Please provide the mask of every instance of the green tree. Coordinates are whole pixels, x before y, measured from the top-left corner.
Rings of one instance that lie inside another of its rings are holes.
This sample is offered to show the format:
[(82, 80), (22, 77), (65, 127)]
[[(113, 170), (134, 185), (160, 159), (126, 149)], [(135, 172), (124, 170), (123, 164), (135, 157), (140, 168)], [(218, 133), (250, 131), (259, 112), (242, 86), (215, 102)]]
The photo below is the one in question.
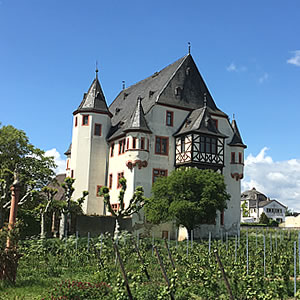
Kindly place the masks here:
[(47, 185), (54, 176), (54, 169), (56, 166), (53, 157), (46, 157), (44, 151), (32, 145), (29, 140), (24, 131), (17, 129), (10, 125), (0, 127), (0, 227), (3, 225), (4, 221), (7, 217), (10, 204), (10, 196), (11, 198), (10, 188), (14, 179), (14, 173), (17, 172), (21, 183), (19, 206), (23, 206), (29, 209), (38, 204), (33, 201), (36, 200), (34, 191), (40, 191), (43, 187)]
[(259, 223), (268, 225), (269, 223), (269, 219), (265, 213), (264, 212), (260, 215), (259, 222)]
[(147, 220), (155, 224), (175, 220), (178, 225), (182, 225), (187, 228), (189, 235), (196, 225), (210, 222), (216, 219), (217, 210), (222, 211), (227, 207), (226, 201), (230, 199), (230, 195), (226, 191), (223, 175), (211, 170), (200, 170), (196, 168), (181, 168), (173, 171), (168, 177), (162, 177), (157, 179), (152, 188), (152, 197), (148, 199), (145, 205), (145, 211)]
[(121, 220), (125, 217), (131, 216), (134, 214), (139, 212), (142, 208), (145, 202), (144, 191), (141, 186), (136, 187), (135, 191), (132, 197), (129, 202), (128, 206), (126, 208), (125, 205), (124, 198), (127, 187), (125, 178), (121, 178), (119, 181), (121, 188), (118, 199), (119, 209), (116, 211), (113, 210), (110, 201), (109, 189), (105, 186), (101, 188), (100, 195), (104, 196), (104, 202), (108, 210), (112, 215), (115, 219), (115, 237), (117, 237), (120, 229), (120, 224)]

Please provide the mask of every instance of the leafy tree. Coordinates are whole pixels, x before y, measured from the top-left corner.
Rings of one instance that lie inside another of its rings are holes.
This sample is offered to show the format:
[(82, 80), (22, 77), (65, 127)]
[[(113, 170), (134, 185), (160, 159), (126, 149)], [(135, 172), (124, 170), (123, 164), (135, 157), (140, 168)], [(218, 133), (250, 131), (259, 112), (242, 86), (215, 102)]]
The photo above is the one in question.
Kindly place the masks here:
[(259, 222), (259, 223), (268, 225), (269, 223), (269, 219), (265, 213), (264, 212), (260, 215)]
[(124, 196), (127, 188), (126, 182), (126, 178), (120, 178), (119, 183), (121, 186), (121, 188), (118, 199), (119, 209), (116, 211), (113, 210), (110, 201), (109, 189), (105, 186), (101, 188), (100, 195), (104, 196), (104, 202), (108, 210), (116, 220), (115, 231), (115, 237), (117, 237), (120, 229), (120, 222), (124, 217), (131, 216), (134, 214), (139, 212), (142, 208), (145, 202), (144, 191), (141, 186), (137, 186), (133, 196), (129, 202), (129, 205), (125, 208)]
[[(3, 224), (6, 217), (10, 203), (10, 186), (12, 185), (14, 178), (14, 172), (18, 173), (21, 184), (19, 206), (23, 206), (28, 208), (32, 208), (29, 202), (33, 203), (36, 195), (34, 191), (40, 191), (54, 176), (54, 168), (56, 167), (53, 157), (46, 157), (44, 151), (32, 145), (29, 140), (24, 131), (17, 129), (10, 125), (0, 127), (0, 228)], [(33, 205), (36, 206), (37, 202)]]
[(211, 170), (200, 170), (196, 168), (181, 168), (173, 171), (168, 177), (162, 177), (157, 179), (152, 188), (152, 197), (148, 199), (145, 205), (145, 211), (147, 220), (156, 224), (163, 222), (171, 221), (175, 220), (178, 225), (182, 225), (187, 228), (189, 235), (196, 225), (203, 223), (209, 223), (216, 218), (217, 210), (222, 211), (227, 207), (226, 201), (230, 199), (230, 195), (226, 191), (223, 175)]
[(246, 201), (244, 201), (241, 206), (242, 210), (242, 213), (243, 217), (248, 217), (250, 216), (248, 206), (247, 208), (247, 204)]

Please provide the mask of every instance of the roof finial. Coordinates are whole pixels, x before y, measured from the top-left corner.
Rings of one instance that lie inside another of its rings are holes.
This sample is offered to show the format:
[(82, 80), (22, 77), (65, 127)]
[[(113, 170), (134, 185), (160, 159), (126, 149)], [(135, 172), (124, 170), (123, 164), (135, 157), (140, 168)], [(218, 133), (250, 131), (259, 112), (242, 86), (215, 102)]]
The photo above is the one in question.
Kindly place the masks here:
[(96, 69), (95, 71), (96, 75), (97, 80), (98, 78), (98, 63), (96, 59)]
[(125, 81), (123, 79), (122, 84), (122, 88), (124, 91), (125, 87)]
[(205, 91), (204, 96), (204, 107), (208, 106), (207, 105), (207, 98), (206, 97), (207, 95)]
[(188, 54), (190, 54), (191, 50), (191, 44), (192, 43), (188, 42)]
[(233, 112), (233, 120), (235, 120), (235, 114)]

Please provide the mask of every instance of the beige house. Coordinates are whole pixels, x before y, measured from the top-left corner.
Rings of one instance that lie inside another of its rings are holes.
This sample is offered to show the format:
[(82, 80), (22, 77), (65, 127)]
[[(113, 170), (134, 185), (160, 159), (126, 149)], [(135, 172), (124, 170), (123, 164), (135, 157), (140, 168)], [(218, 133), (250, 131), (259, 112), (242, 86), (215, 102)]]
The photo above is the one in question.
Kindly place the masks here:
[(260, 217), (262, 213), (265, 213), (267, 217), (281, 223), (285, 221), (285, 215), (287, 207), (283, 205), (283, 204), (276, 200), (272, 200), (266, 196), (262, 193), (258, 191), (253, 187), (252, 190), (247, 190), (241, 194), (241, 218), (242, 222), (250, 223), (255, 222), (259, 222)]
[[(118, 210), (119, 179), (124, 176), (127, 181), (126, 204), (137, 186), (143, 186), (146, 196), (150, 196), (153, 182), (160, 176), (167, 176), (176, 168), (182, 166), (190, 166), (202, 169), (211, 169), (224, 174), (227, 190), (231, 196), (227, 210), (218, 214), (215, 224), (201, 224), (194, 236), (206, 236), (210, 230), (217, 237), (221, 231), (236, 235), (240, 222), (240, 181), (243, 177), (244, 159), (244, 145), (235, 120), (230, 122), (228, 115), (217, 107), (191, 55), (188, 54), (151, 76), (121, 91), (108, 108), (97, 74), (79, 106), (73, 113), (73, 126), (72, 143), (67, 152), (67, 175), (76, 178), (74, 197), (78, 197), (83, 190), (88, 190), (89, 194), (84, 204), (84, 212), (89, 215), (107, 215), (103, 200), (99, 195), (100, 186), (107, 185), (110, 189), (112, 208)], [(141, 225), (146, 221), (142, 213), (133, 217), (132, 221)], [(160, 232), (167, 230), (171, 230), (170, 225), (164, 228), (160, 227)]]

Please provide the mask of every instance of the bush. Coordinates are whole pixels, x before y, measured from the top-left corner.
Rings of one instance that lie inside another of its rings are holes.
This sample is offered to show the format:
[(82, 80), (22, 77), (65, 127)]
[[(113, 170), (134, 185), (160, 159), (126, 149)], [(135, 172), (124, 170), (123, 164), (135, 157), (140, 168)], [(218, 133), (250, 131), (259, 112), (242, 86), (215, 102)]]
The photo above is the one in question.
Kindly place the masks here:
[(67, 280), (59, 284), (55, 289), (50, 292), (50, 299), (52, 300), (65, 299), (74, 300), (97, 299), (105, 299), (107, 295), (109, 300), (110, 296), (109, 294), (111, 289), (110, 286), (103, 282), (94, 284), (95, 283), (76, 281), (71, 281)]

